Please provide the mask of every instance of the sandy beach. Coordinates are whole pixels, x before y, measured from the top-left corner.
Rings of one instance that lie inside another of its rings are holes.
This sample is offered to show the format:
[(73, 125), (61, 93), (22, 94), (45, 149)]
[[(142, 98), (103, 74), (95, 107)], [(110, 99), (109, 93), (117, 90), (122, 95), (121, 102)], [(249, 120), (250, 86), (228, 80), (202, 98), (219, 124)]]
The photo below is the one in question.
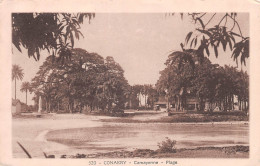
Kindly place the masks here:
[[(87, 154), (120, 150), (133, 150), (137, 148), (145, 148), (149, 147), (149, 149), (156, 150), (158, 142), (162, 141), (167, 136), (168, 136), (181, 141), (176, 141), (179, 143), (178, 147), (195, 147), (207, 145), (213, 145), (218, 147), (232, 145), (248, 145), (248, 127), (247, 122), (240, 121), (236, 122), (214, 122), (215, 127), (211, 129), (212, 123), (193, 123), (159, 124), (135, 124), (104, 122), (103, 120), (109, 120), (116, 119), (119, 117), (98, 116), (79, 114), (47, 114), (39, 118), (20, 118), (22, 117), (13, 118), (13, 157), (26, 157), (26, 155), (18, 145), (17, 140), (28, 150), (33, 157), (44, 157), (43, 153), (60, 155), (64, 154), (69, 155), (74, 155), (78, 153)], [(234, 128), (220, 136), (216, 135), (219, 130), (227, 131), (226, 125), (232, 125)], [(188, 128), (194, 125), (193, 130), (195, 134), (189, 135), (181, 130)], [(150, 115), (142, 115), (130, 118), (147, 120)], [(200, 131), (200, 125), (204, 126), (205, 133), (200, 136), (195, 133)], [(160, 112), (159, 114), (151, 118), (152, 119), (160, 118), (166, 114)], [(167, 130), (173, 127), (177, 131), (170, 134)], [(234, 139), (228, 139), (230, 132), (233, 133)], [(241, 127), (242, 127), (244, 134), (240, 134)], [(216, 132), (217, 133), (212, 135), (212, 132)], [(201, 139), (201, 141), (195, 141)], [(140, 142), (146, 142), (141, 144)], [(163, 128), (167, 129), (164, 131)], [(192, 139), (197, 139), (193, 141)]]
[[(103, 123), (96, 121), (102, 116), (87, 116), (79, 114), (55, 114), (51, 115), (45, 115), (41, 118), (14, 118), (13, 121), (13, 152), (14, 157), (26, 157), (25, 153), (21, 149), (16, 142), (19, 141), (24, 147), (30, 151), (33, 157), (43, 157), (43, 152), (48, 153), (54, 153), (57, 151), (64, 151), (69, 150), (67, 146), (53, 142), (50, 142), (45, 139), (46, 134), (50, 131), (64, 129), (80, 128), (89, 127), (94, 127), (101, 126)], [(101, 117), (104, 119), (110, 117)]]

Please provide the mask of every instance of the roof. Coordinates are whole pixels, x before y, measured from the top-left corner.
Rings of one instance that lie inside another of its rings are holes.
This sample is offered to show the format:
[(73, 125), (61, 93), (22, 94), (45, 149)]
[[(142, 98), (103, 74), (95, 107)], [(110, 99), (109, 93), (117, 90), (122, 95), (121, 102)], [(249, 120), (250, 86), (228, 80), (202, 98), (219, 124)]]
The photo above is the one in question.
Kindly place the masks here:
[(20, 100), (16, 99), (12, 99), (12, 106), (16, 106), (19, 102), (21, 104)]
[(153, 103), (156, 105), (167, 104), (167, 102), (158, 101), (158, 102)]

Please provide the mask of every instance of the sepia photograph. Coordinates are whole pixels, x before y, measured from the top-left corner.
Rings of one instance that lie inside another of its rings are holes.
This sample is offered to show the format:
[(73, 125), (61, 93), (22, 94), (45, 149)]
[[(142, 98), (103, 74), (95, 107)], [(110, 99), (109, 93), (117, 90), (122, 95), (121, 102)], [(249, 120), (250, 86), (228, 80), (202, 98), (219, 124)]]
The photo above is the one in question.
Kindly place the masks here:
[[(157, 159), (168, 158), (240, 158), (248, 159), (250, 150), (249, 146), (250, 108), (249, 85), (251, 56), (249, 52), (250, 39), (249, 26), (250, 13), (246, 12), (225, 12), (187, 12), (141, 13), (63, 12), (51, 13), (43, 12), (11, 12), (11, 49), (12, 54), (11, 83), (12, 95), (10, 111), (12, 115), (12, 158), (53, 158), (118, 159), (123, 158), (130, 159), (137, 158), (142, 159), (153, 158)], [(121, 164), (116, 161), (109, 164)], [(177, 163), (167, 163), (173, 165)]]

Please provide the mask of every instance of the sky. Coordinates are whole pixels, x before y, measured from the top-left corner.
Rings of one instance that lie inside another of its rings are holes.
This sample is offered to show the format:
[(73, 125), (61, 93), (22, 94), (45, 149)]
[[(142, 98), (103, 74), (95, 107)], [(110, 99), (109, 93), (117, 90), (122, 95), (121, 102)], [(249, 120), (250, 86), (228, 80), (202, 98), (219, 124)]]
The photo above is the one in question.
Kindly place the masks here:
[[(165, 68), (164, 64), (168, 56), (173, 51), (181, 50), (180, 43), (184, 42), (186, 36), (188, 32), (193, 31), (196, 27), (186, 15), (182, 21), (178, 14), (171, 16), (164, 13), (100, 13), (96, 13), (96, 17), (89, 22), (85, 21), (81, 28), (84, 37), (77, 41), (75, 41), (75, 48), (82, 48), (90, 52), (95, 52), (104, 57), (111, 56), (121, 65), (125, 72), (125, 76), (130, 85), (139, 84), (155, 84), (159, 77), (159, 72)], [(41, 60), (36, 62), (33, 58), (28, 58), (26, 49), (22, 49), (22, 53), (18, 51), (15, 47), (12, 47), (12, 62), (21, 66), (25, 73), (23, 81), (28, 81), (30, 82), (48, 55), (47, 51), (41, 51)], [(231, 53), (228, 49), (225, 53), (224, 51), (219, 51), (219, 56), (217, 59), (212, 52), (209, 58), (212, 63), (216, 63), (221, 65), (225, 65), (237, 66), (235, 62), (231, 59)], [(238, 20), (242, 31), (245, 36), (249, 36), (249, 15), (241, 13), (242, 14), (238, 14)], [(25, 102), (25, 93), (20, 92), (21, 81), (18, 81), (17, 86), (17, 98), (24, 102)], [(28, 94), (28, 104), (33, 104), (32, 98), (34, 94)], [(247, 61), (247, 66), (242, 66), (243, 70), (249, 71), (249, 58)], [(12, 95), (14, 99), (14, 83), (13, 81), (12, 86), (13, 91)], [(221, 14), (218, 14), (215, 19), (220, 18)], [(241, 70), (241, 64), (237, 67)], [(217, 22), (212, 22), (213, 24)]]

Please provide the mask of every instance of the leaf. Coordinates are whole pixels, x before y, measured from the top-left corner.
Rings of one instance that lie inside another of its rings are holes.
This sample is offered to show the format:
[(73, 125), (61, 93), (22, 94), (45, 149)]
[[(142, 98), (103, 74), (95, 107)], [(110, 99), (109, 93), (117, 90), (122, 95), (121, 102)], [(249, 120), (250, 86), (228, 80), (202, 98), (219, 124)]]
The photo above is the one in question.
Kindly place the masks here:
[(183, 50), (184, 46), (182, 42), (180, 45)]
[(243, 51), (240, 59), (241, 63), (241, 66), (243, 62), (246, 67), (245, 57), (244, 53), (245, 54)]
[[(22, 52), (20, 47), (20, 43), (18, 42), (18, 40), (16, 36), (14, 37), (14, 34), (13, 34), (12, 42), (13, 42), (13, 43), (15, 46), (21, 52)], [(13, 32), (14, 33), (14, 32)]]
[(77, 38), (79, 41), (79, 34), (76, 30), (75, 33), (76, 40)]
[(229, 37), (227, 37), (227, 41), (229, 44), (230, 50), (232, 50), (232, 43)]
[(189, 32), (187, 35), (185, 41), (186, 39), (186, 42), (187, 44), (193, 32)]
[(84, 35), (79, 31), (76, 31), (81, 35), (84, 39)]
[(221, 40), (217, 40), (217, 47), (219, 47), (220, 41)]
[(214, 45), (214, 49), (215, 55), (218, 59), (218, 53), (217, 46)]
[(243, 48), (241, 44), (242, 44), (241, 41), (240, 43), (236, 43), (235, 47), (234, 45), (234, 50), (231, 57), (233, 57), (234, 60), (238, 58), (241, 52), (242, 48)]
[(193, 43), (195, 39), (196, 38), (193, 38), (190, 44), (190, 48), (191, 48)]
[(227, 44), (226, 39), (225, 41), (222, 37), (220, 40), (223, 47), (223, 50), (226, 51), (226, 46)]
[(197, 43), (197, 39), (196, 37), (194, 47), (196, 47)]
[(198, 31), (207, 35), (210, 37), (212, 37), (212, 35), (209, 31), (205, 30), (197, 29)]
[(208, 47), (205, 47), (206, 52), (209, 57), (210, 53)]
[(37, 56), (37, 60), (41, 59), (40, 58), (39, 48), (38, 50), (37, 48), (36, 52)]

